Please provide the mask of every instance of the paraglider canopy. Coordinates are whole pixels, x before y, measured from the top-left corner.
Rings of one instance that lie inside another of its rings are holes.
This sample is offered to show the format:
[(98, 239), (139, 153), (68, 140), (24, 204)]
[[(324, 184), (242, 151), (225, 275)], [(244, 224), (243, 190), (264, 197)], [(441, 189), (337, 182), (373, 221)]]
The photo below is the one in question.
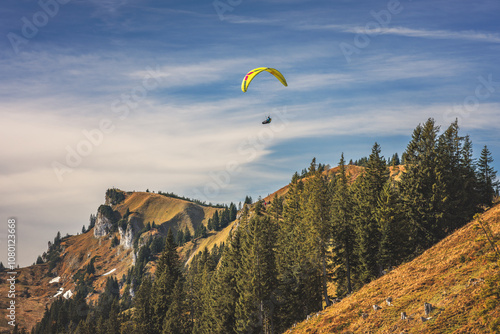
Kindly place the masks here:
[(276, 77), (284, 86), (287, 86), (287, 83), (283, 75), (277, 70), (273, 68), (265, 67), (261, 67), (254, 69), (247, 73), (242, 82), (241, 88), (243, 92), (246, 92), (250, 83), (256, 75), (264, 71), (266, 71), (270, 73)]

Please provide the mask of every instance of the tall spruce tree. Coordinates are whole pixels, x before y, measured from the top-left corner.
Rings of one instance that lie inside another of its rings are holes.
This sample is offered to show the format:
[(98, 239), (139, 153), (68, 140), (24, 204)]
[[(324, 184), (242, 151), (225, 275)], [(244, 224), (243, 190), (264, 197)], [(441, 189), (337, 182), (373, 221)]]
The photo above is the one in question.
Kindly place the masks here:
[(409, 236), (401, 205), (396, 188), (392, 181), (388, 180), (385, 184), (378, 199), (376, 208), (374, 213), (374, 217), (380, 231), (380, 240), (378, 254), (379, 257), (378, 262), (382, 270), (390, 270), (392, 267), (402, 263), (404, 259), (408, 256), (410, 251), (407, 246)]
[(183, 234), (184, 236), (184, 243), (186, 243), (190, 241), (191, 241), (192, 237), (191, 233), (187, 226), (186, 226)]
[(163, 329), (162, 334), (190, 334), (192, 330), (191, 326), (192, 324), (188, 317), (185, 293), (183, 287), (183, 278), (176, 280), (172, 294), (171, 303), (166, 313), (163, 325)]
[(239, 269), (237, 280), (237, 286), (239, 298), (236, 304), (236, 331), (245, 333), (248, 332), (261, 332), (266, 334), (270, 334), (274, 332), (274, 315), (273, 293), (277, 286), (275, 256), (274, 252), (276, 236), (276, 229), (274, 225), (268, 217), (255, 215), (249, 221), (247, 225), (239, 226), (243, 229), (242, 238), (242, 250), (241, 265)]
[(120, 292), (119, 285), (115, 277), (108, 277), (106, 281), (106, 285), (103, 293), (101, 293), (98, 300), (97, 309), (98, 314), (105, 319), (109, 319), (109, 314), (111, 310), (114, 303), (118, 304), (120, 296)]
[(493, 203), (493, 199), (495, 194), (495, 187), (497, 187), (499, 183), (496, 179), (496, 172), (492, 166), (493, 159), (489, 150), (485, 144), (482, 150), (477, 166), (478, 170), (478, 187), (480, 199), (480, 204), (484, 205), (489, 206)]
[(479, 210), (480, 196), (478, 189), (478, 181), (476, 171), (476, 165), (473, 156), (472, 143), (468, 135), (464, 137), (464, 138), (459, 161), (460, 167), (460, 175), (462, 179), (462, 190), (460, 196), (460, 203), (458, 204), (463, 214), (462, 225), (467, 223)]
[(236, 333), (236, 323), (235, 312), (236, 304), (239, 299), (239, 294), (237, 288), (237, 273), (241, 264), (241, 254), (240, 229), (238, 229), (230, 237), (229, 246), (225, 248), (219, 267), (213, 277), (213, 314), (216, 316), (211, 319), (213, 323), (213, 334), (227, 334)]
[(119, 313), (119, 309), (118, 300), (114, 300), (111, 306), (109, 311), (109, 315), (105, 322), (106, 333), (109, 334), (120, 334), (121, 330), (120, 329), (121, 325), (120, 321), (118, 317)]
[(374, 216), (380, 194), (389, 176), (388, 170), (386, 166), (384, 158), (380, 156), (381, 149), (377, 142), (372, 148), (372, 152), (369, 157), (362, 175), (358, 177), (353, 188), (354, 202), (355, 200), (353, 219), (356, 227), (357, 241), (355, 250), (359, 261), (360, 283), (365, 284), (378, 277), (381, 272), (381, 267), (378, 260), (378, 253), (381, 236), (380, 230), (377, 222)]
[(142, 282), (134, 300), (134, 305), (135, 309), (134, 316), (135, 329), (137, 334), (146, 334), (153, 333), (155, 329), (152, 320), (153, 316), (152, 293), (152, 283), (149, 277), (147, 277), (142, 279)]
[(213, 301), (213, 295), (212, 277), (217, 264), (215, 257), (211, 255), (206, 247), (193, 262), (193, 267), (196, 266), (195, 272), (192, 278), (192, 294), (194, 293), (191, 298), (194, 303), (194, 318), (195, 318), (193, 330), (193, 334), (199, 334), (212, 333), (214, 329), (214, 324), (212, 320), (215, 316), (212, 309)]
[(444, 197), (442, 201), (441, 208), (443, 217), (442, 222), (442, 227), (443, 233), (440, 238), (469, 221), (472, 216), (468, 216), (464, 209), (464, 197), (471, 194), (465, 194), (469, 190), (466, 186), (467, 166), (462, 164), (466, 161), (462, 158), (464, 138), (458, 135), (459, 130), (458, 121), (455, 121), (439, 136), (437, 150), (437, 171), (441, 178), (441, 185)]
[(318, 255), (320, 241), (314, 238), (317, 234), (312, 227), (316, 228), (311, 219), (312, 215), (306, 218), (306, 204), (305, 199), (310, 197), (310, 189), (305, 191), (307, 180), (303, 183), (297, 173), (295, 173), (289, 186), (288, 192), (283, 204), (283, 219), (279, 220), (276, 253), (276, 258), (278, 277), (278, 285), (276, 301), (277, 306), (277, 330), (281, 332), (295, 322), (303, 319), (310, 313), (321, 309), (322, 289), (321, 259)]
[(403, 207), (411, 229), (412, 248), (418, 253), (426, 249), (442, 238), (445, 234), (446, 228), (443, 217), (443, 204), (446, 199), (446, 191), (438, 157), (437, 149), (439, 126), (436, 127), (434, 119), (430, 119), (423, 125), (417, 126), (412, 135), (412, 139), (408, 145), (404, 155), (406, 163), (406, 172), (402, 175), (400, 186), (403, 203)]
[(339, 170), (333, 183), (332, 181), (332, 197), (330, 213), (332, 224), (332, 261), (335, 268), (334, 273), (334, 279), (337, 284), (337, 296), (349, 294), (353, 291), (352, 277), (355, 269), (356, 263), (354, 251), (354, 246), (356, 243), (356, 237), (355, 228), (352, 216), (353, 201), (346, 170), (343, 152), (339, 164)]
[(306, 229), (306, 247), (309, 251), (312, 259), (317, 259), (310, 264), (317, 268), (318, 272), (321, 272), (322, 292), (325, 305), (329, 307), (330, 303), (328, 296), (327, 287), (328, 274), (327, 276), (327, 250), (331, 234), (328, 190), (326, 182), (320, 170), (316, 168), (316, 161), (314, 158), (308, 170), (309, 178), (304, 186), (304, 190), (302, 194), (303, 219), (302, 221)]
[(156, 272), (156, 278), (152, 290), (153, 321), (155, 325), (154, 331), (152, 333), (160, 334), (163, 330), (163, 326), (168, 309), (172, 302), (172, 295), (176, 282), (181, 276), (181, 270), (179, 256), (176, 250), (177, 245), (174, 240), (173, 234), (171, 229), (168, 230), (165, 247), (158, 261)]

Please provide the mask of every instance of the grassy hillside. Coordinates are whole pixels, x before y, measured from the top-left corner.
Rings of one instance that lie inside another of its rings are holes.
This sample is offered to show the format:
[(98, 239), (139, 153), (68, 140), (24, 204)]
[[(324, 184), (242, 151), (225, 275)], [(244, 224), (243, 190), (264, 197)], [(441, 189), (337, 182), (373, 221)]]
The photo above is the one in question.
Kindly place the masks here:
[[(485, 290), (490, 284), (500, 289), (498, 281), (491, 282), (493, 276), (500, 270), (493, 249), (476, 221), (472, 221), (425, 252), (416, 259), (397, 268), (344, 299), (307, 320), (290, 329), (290, 333), (449, 333), (495, 333), (491, 328), (492, 324), (500, 318), (500, 304), (497, 296), (495, 309), (485, 311), (486, 305), (496, 297), (484, 298)], [(500, 236), (500, 205), (496, 205), (482, 215), (482, 219), (489, 224), (498, 244)], [(423, 307), (426, 302), (434, 305), (431, 314), (426, 318)], [(402, 311), (411, 318), (405, 320), (401, 320)], [(392, 305), (388, 306), (385, 300), (392, 297)], [(377, 305), (382, 308), (375, 311), (372, 305)], [(421, 317), (430, 319), (422, 321)]]
[[(136, 217), (140, 218), (144, 224), (155, 222), (157, 225), (161, 225), (162, 232), (166, 233), (170, 227), (175, 231), (189, 229), (192, 235), (200, 224), (207, 226), (209, 218), (213, 216), (215, 212), (222, 209), (208, 206), (203, 206), (184, 200), (153, 193), (145, 192), (134, 192), (126, 195), (125, 200), (112, 208), (124, 215), (127, 209)], [(192, 258), (197, 252), (202, 251), (205, 247), (209, 250), (215, 245), (225, 242), (234, 223), (219, 232), (210, 231), (207, 238), (197, 238), (187, 243), (182, 247), (178, 249), (182, 260), (188, 264)]]
[(144, 224), (155, 222), (158, 225), (162, 225), (165, 231), (172, 227), (175, 230), (188, 228), (192, 234), (200, 224), (206, 225), (208, 221), (218, 209), (213, 207), (199, 205), (185, 200), (169, 197), (155, 193), (143, 192), (127, 193), (124, 201), (111, 207), (123, 216), (127, 209), (137, 217), (141, 219)]

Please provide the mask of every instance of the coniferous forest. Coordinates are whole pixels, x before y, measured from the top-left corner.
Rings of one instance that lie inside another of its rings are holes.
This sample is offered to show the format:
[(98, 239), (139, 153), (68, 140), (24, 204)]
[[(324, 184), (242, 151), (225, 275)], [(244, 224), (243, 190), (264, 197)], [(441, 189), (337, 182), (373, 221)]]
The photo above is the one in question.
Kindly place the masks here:
[[(485, 145), (477, 159), (473, 158), (472, 144), (468, 136), (460, 136), (457, 121), (442, 130), (432, 118), (414, 130), (410, 141), (401, 159), (400, 174), (391, 177), (390, 172), (400, 161), (396, 154), (388, 161), (381, 154), (381, 148), (376, 142), (363, 163), (362, 173), (354, 177), (342, 154), (335, 173), (329, 173), (314, 159), (303, 174), (294, 173), (285, 196), (243, 205), (239, 213), (236, 225), (226, 243), (197, 254), (188, 266), (181, 263), (177, 250), (183, 239), (170, 230), (163, 245), (155, 248), (159, 255), (154, 273), (145, 270), (145, 264), (154, 258), (150, 245), (137, 250), (138, 259), (128, 276), (120, 281), (110, 277), (96, 304), (88, 305), (85, 300), (89, 288), (84, 279), (79, 280), (76, 295), (70, 300), (59, 299), (52, 304), (32, 333), (72, 333), (87, 334), (142, 333), (147, 334), (180, 333), (212, 334), (221, 333), (283, 333), (295, 323), (330, 305), (333, 299), (344, 297), (399, 265), (410, 260), (471, 220), (474, 214), (491, 205), (498, 194), (498, 186), (490, 152)], [(209, 230), (218, 230), (236, 218), (236, 207), (232, 205), (210, 220)], [(206, 231), (200, 231), (199, 237), (206, 235)], [(126, 293), (119, 294), (124, 285)]]

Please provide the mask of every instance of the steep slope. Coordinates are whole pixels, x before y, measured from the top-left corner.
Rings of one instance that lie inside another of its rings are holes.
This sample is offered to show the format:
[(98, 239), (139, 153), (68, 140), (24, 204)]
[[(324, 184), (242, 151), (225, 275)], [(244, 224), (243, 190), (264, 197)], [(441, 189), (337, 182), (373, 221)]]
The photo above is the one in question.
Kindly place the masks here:
[[(48, 263), (18, 269), (16, 289), (16, 320), (19, 325), (29, 329), (41, 319), (46, 306), (50, 305), (57, 297), (74, 293), (76, 286), (76, 277), (83, 273), (92, 260), (96, 272), (86, 278), (91, 281), (94, 292), (87, 297), (88, 301), (96, 301), (103, 290), (108, 277), (114, 277), (120, 280), (134, 264), (136, 249), (126, 246), (113, 246), (112, 242), (115, 237), (122, 243), (124, 238), (132, 239), (137, 236), (148, 222), (154, 222), (158, 227), (142, 234), (139, 244), (146, 238), (165, 236), (170, 227), (175, 231), (188, 229), (194, 236), (195, 229), (202, 224), (206, 226), (208, 221), (219, 208), (199, 205), (185, 200), (148, 192), (125, 192), (114, 188), (114, 192), (120, 194), (119, 201), (106, 195), (105, 202), (112, 208), (115, 221), (122, 218), (129, 212), (128, 222), (135, 226), (133, 234), (121, 233), (115, 229), (110, 231), (103, 230), (97, 238), (94, 233), (100, 220), (99, 213), (95, 227), (86, 233), (62, 238), (57, 264), (51, 268)], [(185, 261), (194, 253), (206, 246), (210, 248), (222, 242), (227, 238), (228, 231), (209, 232), (209, 238), (195, 239), (178, 250)], [(11, 328), (7, 323), (6, 315), (8, 298), (0, 298), (0, 331), (10, 332)], [(0, 273), (0, 296), (7, 296), (8, 290), (6, 271)], [(155, 264), (150, 262), (149, 268), (154, 272)], [(127, 245), (133, 244), (128, 240)]]
[[(425, 252), (414, 260), (399, 267), (382, 277), (372, 282), (350, 296), (290, 329), (290, 333), (491, 333), (489, 326), (500, 317), (500, 306), (482, 313), (487, 302), (483, 296), (483, 292), (492, 276), (500, 270), (494, 256), (493, 249), (476, 221), (472, 221)], [(497, 245), (500, 237), (500, 205), (496, 205), (482, 215), (482, 219), (488, 223), (496, 239)], [(424, 303), (432, 303), (433, 309), (428, 317), (424, 312)], [(405, 312), (409, 319), (401, 320), (401, 312)], [(388, 297), (392, 298), (391, 307), (385, 302)], [(377, 305), (382, 308), (375, 311), (372, 305)]]
[[(61, 242), (62, 251), (60, 255), (60, 262), (51, 271), (48, 263), (17, 269), (16, 299), (16, 320), (19, 325), (29, 329), (41, 319), (46, 305), (50, 305), (57, 297), (66, 294), (66, 297), (75, 292), (76, 283), (74, 277), (78, 271), (84, 269), (94, 258), (95, 274), (89, 277), (96, 292), (88, 296), (88, 300), (94, 300), (103, 289), (107, 276), (111, 275), (120, 278), (127, 273), (128, 269), (132, 264), (132, 250), (125, 250), (121, 247), (111, 247), (111, 238), (94, 238), (91, 231), (80, 235), (63, 238)], [(2, 298), (2, 317), (0, 321), (0, 330), (6, 330), (11, 327), (7, 325), (3, 313), (6, 299)], [(7, 296), (7, 284), (0, 284), (0, 295)], [(2, 272), (1, 281), (5, 282), (6, 275)], [(112, 274), (104, 275), (113, 270)]]

